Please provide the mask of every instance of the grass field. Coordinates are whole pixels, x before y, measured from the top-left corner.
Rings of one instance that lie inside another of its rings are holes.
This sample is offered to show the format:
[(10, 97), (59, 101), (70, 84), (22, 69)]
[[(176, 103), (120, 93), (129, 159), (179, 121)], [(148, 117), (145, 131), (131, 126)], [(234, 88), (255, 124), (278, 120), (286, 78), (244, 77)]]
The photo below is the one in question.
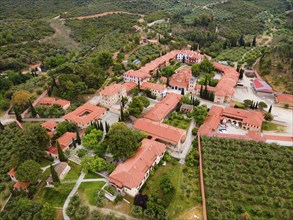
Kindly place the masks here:
[(83, 182), (85, 183), (81, 183), (78, 189), (78, 193), (85, 201), (91, 205), (95, 205), (96, 203), (96, 199), (97, 193), (105, 184), (105, 182)]
[(185, 130), (186, 129), (187, 129), (189, 125), (191, 120), (187, 118), (186, 118), (182, 115), (177, 113), (173, 113), (163, 122), (165, 123), (172, 126), (180, 128)]
[(63, 181), (77, 180), (80, 174), (82, 168), (81, 167), (81, 166), (74, 163), (70, 161), (68, 163), (71, 168), (67, 175), (65, 177)]
[[(149, 194), (154, 191), (160, 188), (159, 184), (160, 182), (159, 180), (162, 175), (166, 173), (169, 175), (173, 185), (175, 188), (175, 194), (168, 208), (167, 209), (170, 219), (180, 219), (182, 215), (199, 204), (195, 198), (199, 192), (198, 183), (198, 179), (193, 175), (190, 176), (185, 170), (186, 166), (178, 163), (174, 158), (174, 162), (168, 162), (166, 166), (160, 166), (155, 172), (155, 174), (148, 179), (143, 189), (142, 194)], [(186, 187), (191, 193), (185, 193), (187, 192)], [(199, 216), (201, 211), (196, 213)]]
[(84, 178), (85, 179), (90, 179), (101, 178), (105, 178), (103, 177), (98, 174), (90, 172), (88, 172)]
[(73, 183), (69, 183), (71, 184), (61, 184), (60, 186), (52, 188), (47, 188), (43, 186), (40, 190), (35, 196), (35, 199), (39, 202), (44, 205), (46, 204), (50, 205), (54, 207), (63, 207), (63, 205), (67, 197), (74, 186), (75, 184)]
[(264, 122), (262, 126), (262, 131), (273, 131), (280, 132), (284, 132), (285, 127), (281, 125), (276, 124), (272, 122)]

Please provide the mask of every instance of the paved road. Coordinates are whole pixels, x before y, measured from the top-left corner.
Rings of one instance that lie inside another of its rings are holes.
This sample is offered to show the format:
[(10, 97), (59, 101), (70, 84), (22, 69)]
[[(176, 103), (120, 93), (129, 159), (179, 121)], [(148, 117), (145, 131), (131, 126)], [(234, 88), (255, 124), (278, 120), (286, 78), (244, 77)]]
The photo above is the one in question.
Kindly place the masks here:
[(74, 187), (68, 196), (63, 206), (63, 211), (62, 209), (63, 215), (64, 220), (70, 220), (70, 218), (66, 213), (67, 208), (69, 204), (71, 197), (73, 197), (76, 192), (78, 189), (84, 178), (86, 174), (82, 172), (79, 177)]
[(171, 153), (171, 157), (172, 156), (176, 158), (180, 159), (179, 163), (184, 164), (185, 162), (185, 158), (189, 152), (191, 148), (194, 137), (192, 134), (192, 130), (195, 126), (195, 122), (193, 118), (192, 120), (189, 127), (186, 137), (186, 139), (183, 145), (183, 149), (181, 153), (175, 151)]
[(70, 200), (74, 195), (77, 191), (79, 187), (82, 182), (97, 182), (101, 181), (106, 183), (108, 182), (107, 179), (103, 178), (88, 179), (84, 179), (84, 178), (86, 174), (82, 172), (81, 173), (74, 187), (68, 196), (63, 206), (63, 211), (62, 209), (63, 215), (64, 220), (70, 220), (70, 218), (66, 213), (67, 208), (69, 204)]

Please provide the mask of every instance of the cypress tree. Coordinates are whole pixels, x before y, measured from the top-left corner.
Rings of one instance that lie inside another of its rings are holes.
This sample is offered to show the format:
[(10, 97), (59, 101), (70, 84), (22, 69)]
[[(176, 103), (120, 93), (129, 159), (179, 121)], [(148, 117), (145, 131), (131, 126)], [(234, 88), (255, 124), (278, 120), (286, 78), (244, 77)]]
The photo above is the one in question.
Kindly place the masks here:
[(81, 140), (78, 130), (77, 126), (76, 129), (76, 142), (80, 145), (81, 144)]
[(95, 129), (99, 130), (98, 125), (96, 120), (95, 122), (94, 120), (93, 125), (95, 128)]
[(203, 85), (201, 85), (200, 92), (200, 97), (203, 98)]
[(258, 109), (259, 105), (258, 107), (259, 104), (257, 100), (255, 107), (255, 109)]
[(204, 85), (206, 85), (207, 87), (208, 81), (207, 77), (206, 75)]
[(181, 91), (181, 95), (184, 95), (184, 87)]
[(272, 105), (271, 104), (268, 112), (271, 113), (272, 109)]
[(52, 91), (51, 90), (51, 86), (49, 86), (47, 92), (48, 96), (51, 97)]
[(105, 122), (105, 129), (107, 134), (110, 128), (109, 124), (107, 123), (109, 122)]
[(77, 147), (76, 142), (72, 137), (72, 142), (74, 149)]
[(31, 113), (33, 117), (36, 117), (37, 115), (37, 113), (35, 109), (30, 100), (29, 99), (29, 104)]
[(104, 131), (104, 127), (102, 121), (100, 121), (100, 130), (103, 131)]
[(17, 121), (22, 122), (22, 118), (21, 115), (16, 107), (14, 107), (14, 110)]
[(57, 147), (59, 160), (62, 162), (67, 162), (67, 159), (65, 155), (64, 154), (64, 153), (61, 148), (59, 142), (57, 142)]
[(121, 102), (123, 109), (125, 106), (125, 101), (124, 97), (122, 97)]
[(120, 120), (123, 121), (124, 121), (124, 114), (122, 106), (120, 106), (120, 112), (121, 116), (120, 114)]
[(254, 36), (252, 44), (253, 47), (256, 47), (256, 36)]
[(4, 126), (0, 120), (0, 130), (4, 130), (5, 129)]
[(141, 84), (139, 79), (138, 82), (138, 90), (141, 91)]
[(208, 92), (207, 85), (206, 85), (204, 90), (203, 93), (203, 97), (204, 99), (208, 99)]
[(60, 183), (60, 180), (56, 171), (52, 165), (50, 165), (51, 174), (53, 182), (54, 183)]

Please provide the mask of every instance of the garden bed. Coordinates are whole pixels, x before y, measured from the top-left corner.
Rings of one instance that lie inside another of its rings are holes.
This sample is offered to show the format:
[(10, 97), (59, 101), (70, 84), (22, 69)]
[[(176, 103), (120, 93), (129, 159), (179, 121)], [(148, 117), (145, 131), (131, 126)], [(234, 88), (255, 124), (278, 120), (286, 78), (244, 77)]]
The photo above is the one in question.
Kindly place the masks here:
[(185, 130), (186, 129), (188, 128), (190, 123), (191, 119), (184, 117), (185, 116), (179, 113), (173, 113), (167, 118), (169, 119), (164, 120), (164, 123), (172, 126), (180, 128)]

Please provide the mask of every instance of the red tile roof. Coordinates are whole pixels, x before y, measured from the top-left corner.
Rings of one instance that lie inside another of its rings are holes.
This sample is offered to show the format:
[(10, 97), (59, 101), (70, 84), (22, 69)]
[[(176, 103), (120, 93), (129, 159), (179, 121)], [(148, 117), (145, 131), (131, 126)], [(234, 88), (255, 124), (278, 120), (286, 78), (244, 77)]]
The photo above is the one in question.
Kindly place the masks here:
[(186, 131), (182, 129), (176, 128), (172, 126), (158, 122), (152, 121), (148, 119), (144, 118), (141, 118), (137, 120), (133, 126), (133, 128), (147, 133), (153, 137), (154, 139), (158, 138), (159, 139), (175, 145), (176, 145), (181, 142), (185, 142), (184, 141), (186, 137)]
[(128, 71), (123, 74), (125, 77), (125, 75), (139, 78), (144, 79), (152, 77), (147, 73), (145, 73), (139, 70), (136, 71), (131, 69), (131, 70)]
[(264, 119), (263, 113), (255, 111), (251, 111), (239, 109), (233, 108), (225, 108), (223, 111), (222, 115), (225, 116), (235, 118), (241, 120), (242, 120), (243, 123), (256, 126), (259, 127), (261, 127)]
[(276, 94), (276, 95), (275, 99), (276, 103), (284, 104), (288, 104), (292, 106), (293, 106), (293, 95), (289, 94)]
[(40, 100), (38, 104), (43, 105), (53, 105), (54, 101), (55, 103), (55, 98), (49, 97), (45, 97), (41, 99)]
[(58, 105), (62, 107), (69, 104), (69, 106), (71, 102), (67, 100), (61, 99), (57, 100), (52, 104), (54, 104)]
[(83, 124), (83, 125), (87, 124), (93, 120), (97, 119), (102, 117), (102, 116), (106, 111), (106, 109), (101, 107), (96, 106), (88, 103), (82, 105), (72, 112), (69, 113), (62, 117), (67, 120), (72, 121), (78, 124)]
[(132, 90), (137, 87), (137, 84), (133, 82), (126, 82), (123, 84), (122, 85), (125, 89), (128, 94), (131, 90)]
[(201, 135), (205, 135), (209, 134), (217, 129), (221, 119), (221, 115), (223, 111), (223, 108), (218, 106), (212, 106), (209, 111), (208, 116), (205, 120), (203, 124), (200, 127), (198, 131)]
[(102, 90), (100, 91), (100, 95), (107, 96), (112, 96), (117, 93), (119, 93), (124, 89), (126, 89), (120, 84), (113, 84), (111, 85), (110, 85), (106, 87)]
[(141, 89), (143, 90), (147, 90), (147, 89), (151, 90), (151, 89), (160, 91), (164, 91), (166, 89), (166, 85), (162, 85), (148, 82), (143, 82), (141, 85)]
[(253, 85), (256, 91), (260, 92), (269, 93), (273, 93), (273, 91), (271, 87), (264, 81), (259, 79), (254, 79), (253, 81)]
[(292, 136), (288, 136), (272, 135), (264, 135), (264, 138), (267, 140), (281, 141), (292, 142), (293, 144), (293, 138)]
[(180, 101), (182, 97), (181, 95), (170, 93), (150, 110), (150, 111), (145, 114), (144, 117), (145, 118), (155, 121), (160, 121), (164, 119), (167, 115), (175, 109), (177, 105)]
[(20, 189), (24, 189), (25, 190), (29, 187), (30, 183), (28, 182), (18, 182), (20, 181), (16, 182), (14, 185), (14, 188)]
[(141, 183), (144, 179), (146, 173), (150, 168), (159, 155), (160, 156), (165, 152), (166, 148), (164, 144), (151, 140), (147, 139), (143, 139), (141, 147), (137, 151), (134, 156), (130, 158), (124, 162), (118, 165), (114, 171), (110, 174), (109, 179), (110, 182), (121, 188), (125, 186), (131, 189), (133, 188), (137, 188)]
[(15, 176), (16, 170), (16, 168), (12, 168), (8, 173), (9, 176)]
[(67, 147), (69, 146), (69, 145), (72, 141), (72, 139), (76, 139), (76, 132), (67, 132), (64, 134), (55, 141), (59, 142), (60, 146), (61, 146), (62, 150)]
[(56, 146), (51, 146), (51, 147), (47, 149), (47, 152), (51, 154), (58, 155), (58, 150)]
[(192, 72), (190, 68), (182, 68), (176, 73), (171, 76), (169, 84), (172, 86), (176, 87), (183, 88), (187, 89), (189, 84), (189, 82), (192, 77)]
[(54, 121), (50, 120), (48, 121), (47, 121), (41, 124), (41, 126), (50, 131), (54, 130), (57, 126), (57, 123)]

